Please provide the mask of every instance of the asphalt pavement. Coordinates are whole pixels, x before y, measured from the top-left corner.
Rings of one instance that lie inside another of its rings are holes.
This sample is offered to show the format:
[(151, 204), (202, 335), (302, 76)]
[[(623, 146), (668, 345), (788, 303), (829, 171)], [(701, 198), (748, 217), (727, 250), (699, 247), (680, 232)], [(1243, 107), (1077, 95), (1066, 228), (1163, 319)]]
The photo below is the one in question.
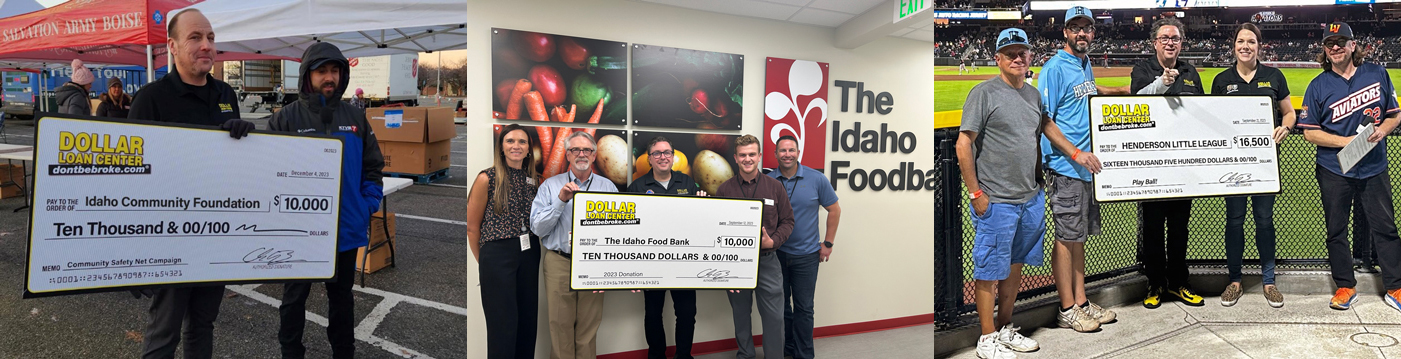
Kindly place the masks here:
[[(459, 126), (452, 147), (451, 177), (429, 185), (417, 184), (388, 196), (388, 207), (397, 214), (397, 265), (366, 276), (366, 287), (355, 286), (357, 358), (465, 358), (467, 315), (465, 208), (466, 186), (465, 129)], [(28, 210), (11, 212), (22, 205), (22, 198), (0, 199), (0, 331), (0, 358), (139, 358), (150, 299), (135, 299), (126, 291), (22, 300), (26, 259)], [(227, 286), (215, 332), (215, 351), (218, 358), (268, 358), (279, 357), (277, 304), (283, 291), (280, 284)], [(324, 326), (327, 308), (323, 287), (317, 285), (311, 293), (305, 337), (309, 357), (330, 357)], [(7, 120), (2, 141), (11, 144), (33, 144), (34, 122)], [(244, 115), (265, 130), (267, 113), (262, 111)]]

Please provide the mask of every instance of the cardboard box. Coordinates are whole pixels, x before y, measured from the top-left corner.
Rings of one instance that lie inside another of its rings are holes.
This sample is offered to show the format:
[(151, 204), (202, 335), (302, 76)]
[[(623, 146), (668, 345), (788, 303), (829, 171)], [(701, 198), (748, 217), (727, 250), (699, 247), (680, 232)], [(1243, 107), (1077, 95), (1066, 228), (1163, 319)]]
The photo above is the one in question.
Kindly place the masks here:
[(6, 183), (6, 184), (0, 187), (0, 199), (7, 198), (19, 197), (23, 194), (19, 185), (7, 183), (13, 181), (23, 183), (24, 177), (23, 167), (15, 165), (0, 164), (0, 183)]
[(383, 211), (372, 214), (371, 220), (369, 242), (370, 247), (389, 240), (385, 233), (385, 225), (388, 224), (388, 229), (389, 237), (396, 236), (397, 232), (396, 215), (391, 212), (386, 222)]
[(393, 241), (391, 238), (390, 242), (373, 249), (366, 259), (365, 253), (366, 247), (362, 247), (357, 250), (356, 257), (356, 269), (365, 273), (374, 273), (388, 266), (394, 261), (391, 255), (390, 246)]
[(18, 186), (12, 185), (6, 185), (0, 188), (0, 199), (9, 198), (20, 197), (22, 196), (22, 192)]
[(0, 164), (0, 182), (7, 182), (11, 181), (20, 182), (24, 177), (24, 168), (18, 165)]
[[(384, 219), (384, 211), (373, 213), (371, 221), (369, 246), (358, 248), (356, 255), (356, 269), (368, 273), (373, 273), (387, 266), (393, 262), (391, 247), (394, 243), (397, 236), (397, 228), (395, 216), (392, 212), (388, 214), (388, 221)], [(385, 237), (385, 226), (387, 222), (390, 236)], [(368, 249), (370, 252), (367, 259), (364, 252)]]
[(450, 140), (456, 136), (456, 131), (454, 127), (454, 113), (452, 108), (432, 107), (405, 107), (395, 108), (378, 107), (366, 109), (366, 116), (376, 135), (379, 142), (429, 143)]
[(411, 174), (427, 174), (447, 168), (451, 165), (451, 140), (445, 140), (429, 143), (386, 142), (382, 141), (378, 143), (385, 161), (384, 172), (389, 172)]

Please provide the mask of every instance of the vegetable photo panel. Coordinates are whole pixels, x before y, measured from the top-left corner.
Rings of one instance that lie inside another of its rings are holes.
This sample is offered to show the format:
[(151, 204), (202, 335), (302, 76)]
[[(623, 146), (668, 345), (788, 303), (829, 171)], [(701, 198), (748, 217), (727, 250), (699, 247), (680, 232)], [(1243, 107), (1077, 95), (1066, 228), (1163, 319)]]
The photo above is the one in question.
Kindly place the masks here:
[(634, 44), (632, 48), (633, 67), (632, 100), (634, 124), (641, 126), (731, 130), (740, 130), (742, 122), (743, 92), (743, 55)]
[[(627, 68), (627, 43), (550, 34), (494, 28), (492, 32), (492, 48), (493, 118), (498, 119), (583, 123), (624, 124), (627, 116), (626, 76)], [(550, 117), (557, 107), (563, 109), (572, 117), (557, 119)]]

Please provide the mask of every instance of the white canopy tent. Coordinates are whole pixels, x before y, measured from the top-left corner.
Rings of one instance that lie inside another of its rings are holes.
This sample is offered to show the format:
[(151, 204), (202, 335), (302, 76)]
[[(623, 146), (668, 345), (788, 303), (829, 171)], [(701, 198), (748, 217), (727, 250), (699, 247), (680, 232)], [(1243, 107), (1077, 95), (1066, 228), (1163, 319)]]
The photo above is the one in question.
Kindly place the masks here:
[(359, 0), (318, 1), (314, 0), (206, 0), (184, 9), (198, 9), (210, 19), (214, 29), (218, 50), (300, 58), (307, 47), (318, 42), (327, 42), (337, 45), (347, 57), (356, 57), (466, 49), (466, 2), (461, 0), (411, 0), (407, 1)]

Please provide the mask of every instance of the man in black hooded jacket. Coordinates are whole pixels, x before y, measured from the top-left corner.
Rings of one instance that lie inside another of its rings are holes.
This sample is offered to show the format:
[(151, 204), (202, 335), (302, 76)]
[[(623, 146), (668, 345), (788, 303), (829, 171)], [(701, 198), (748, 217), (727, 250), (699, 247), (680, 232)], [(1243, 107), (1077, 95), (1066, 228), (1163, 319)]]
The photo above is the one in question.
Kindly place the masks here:
[[(337, 47), (328, 43), (318, 43), (305, 50), (301, 67), (299, 99), (274, 114), (268, 124), (272, 131), (325, 134), (342, 138), (344, 143), (339, 220), (338, 249), (335, 280), (325, 283), (329, 303), (327, 336), (331, 345), (333, 358), (354, 358), (353, 278), (356, 260), (356, 249), (367, 245), (370, 214), (378, 210), (382, 197), (383, 157), (363, 111), (340, 100), (350, 79), (348, 61)], [(284, 284), (284, 294), (280, 308), (281, 324), (278, 337), (283, 358), (303, 358), (306, 350), (302, 342), (305, 323), (305, 303), (312, 287), (311, 283)]]

